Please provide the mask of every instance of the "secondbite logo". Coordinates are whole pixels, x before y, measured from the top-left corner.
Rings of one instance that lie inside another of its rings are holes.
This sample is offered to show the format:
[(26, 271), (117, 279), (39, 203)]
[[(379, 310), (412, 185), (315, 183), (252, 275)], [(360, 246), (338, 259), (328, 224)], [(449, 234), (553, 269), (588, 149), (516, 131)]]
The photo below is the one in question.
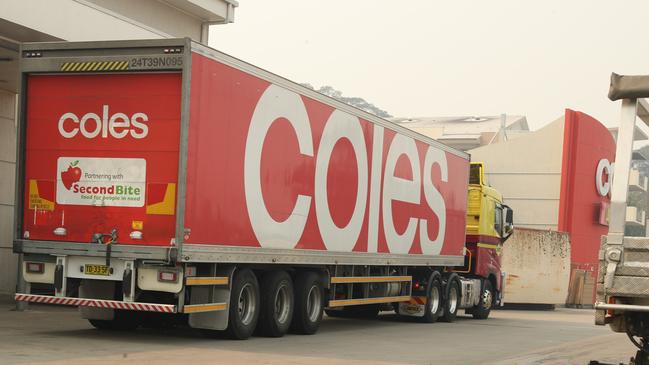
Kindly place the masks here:
[(60, 134), (65, 138), (73, 138), (80, 132), (83, 137), (90, 139), (97, 138), (101, 133), (101, 138), (108, 138), (109, 135), (120, 140), (130, 134), (132, 138), (139, 139), (145, 138), (148, 134), (148, 126), (146, 123), (149, 119), (147, 114), (139, 112), (135, 113), (131, 116), (119, 112), (111, 115), (109, 105), (103, 105), (101, 118), (97, 113), (89, 112), (80, 117), (71, 112), (64, 113), (60, 118), (58, 122), (58, 129)]
[(110, 158), (88, 157), (58, 157), (57, 162), (57, 170), (59, 174), (56, 191), (56, 200), (58, 204), (77, 205), (88, 205), (138, 207), (144, 206), (145, 198), (146, 170), (146, 160), (138, 158)]

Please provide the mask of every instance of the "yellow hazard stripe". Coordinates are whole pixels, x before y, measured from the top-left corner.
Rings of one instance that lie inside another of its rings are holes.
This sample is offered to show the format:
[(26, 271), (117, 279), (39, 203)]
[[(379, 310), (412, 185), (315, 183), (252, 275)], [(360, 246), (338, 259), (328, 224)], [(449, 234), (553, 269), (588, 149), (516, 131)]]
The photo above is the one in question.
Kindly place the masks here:
[(228, 277), (187, 277), (186, 280), (186, 285), (228, 285), (229, 281)]
[(331, 284), (342, 283), (359, 283), (382, 282), (403, 282), (412, 280), (412, 276), (377, 276), (373, 277), (331, 277)]
[(64, 72), (78, 72), (101, 71), (117, 71), (128, 70), (129, 66), (129, 61), (88, 61), (86, 62), (65, 62), (60, 65), (60, 70)]
[(332, 307), (341, 306), (351, 305), (368, 304), (373, 304), (395, 302), (407, 302), (412, 298), (409, 296), (396, 296), (392, 297), (384, 297), (370, 298), (354, 299), (332, 300), (329, 301), (328, 306)]
[(409, 304), (416, 305), (425, 305), (427, 301), (427, 297), (423, 296), (416, 296), (418, 297), (413, 297), (410, 299)]
[(478, 243), (477, 246), (478, 247), (492, 249), (498, 249), (498, 245), (492, 244)]
[(208, 304), (185, 305), (183, 309), (183, 313), (194, 313), (199, 312), (216, 311), (227, 310), (227, 303), (211, 303), (209, 304)]

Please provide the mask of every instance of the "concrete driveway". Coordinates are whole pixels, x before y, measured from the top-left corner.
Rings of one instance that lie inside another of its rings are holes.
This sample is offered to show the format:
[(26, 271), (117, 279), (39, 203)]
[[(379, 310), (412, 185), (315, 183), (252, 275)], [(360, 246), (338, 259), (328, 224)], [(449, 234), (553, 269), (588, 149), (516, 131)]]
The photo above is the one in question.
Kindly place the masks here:
[(441, 364), (587, 364), (590, 359), (613, 363), (627, 362), (635, 349), (623, 334), (612, 333), (608, 328), (594, 326), (592, 310), (559, 309), (555, 311), (522, 311), (504, 310), (494, 311), (488, 320), (474, 320), (469, 317), (459, 317), (455, 323), (426, 324), (403, 322), (393, 314), (385, 313), (376, 320), (365, 320), (325, 318), (319, 332), (312, 336), (288, 335), (282, 338), (268, 338), (254, 337), (245, 341), (203, 338), (197, 330), (181, 329), (160, 331), (144, 329), (132, 332), (107, 332), (96, 330), (80, 318), (74, 308), (43, 306), (32, 306), (27, 312), (15, 312), (10, 305), (0, 306), (0, 364), (77, 364), (81, 365), (110, 364), (245, 364)]

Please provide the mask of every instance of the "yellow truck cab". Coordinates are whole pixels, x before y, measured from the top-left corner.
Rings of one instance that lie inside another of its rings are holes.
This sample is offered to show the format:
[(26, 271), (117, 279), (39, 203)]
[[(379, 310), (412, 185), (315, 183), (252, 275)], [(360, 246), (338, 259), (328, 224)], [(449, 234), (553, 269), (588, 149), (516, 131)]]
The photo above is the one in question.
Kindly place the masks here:
[(494, 305), (501, 303), (503, 298), (503, 279), (504, 273), (501, 272), (501, 254), (502, 244), (513, 234), (513, 210), (504, 204), (502, 194), (487, 184), (484, 173), (484, 162), (472, 162), (470, 168), (466, 233), (466, 255), (464, 272), (475, 277), (483, 279), (482, 296), (481, 301), (485, 306), (470, 309), (466, 311), (478, 318), (486, 318), (489, 314), (489, 309)]

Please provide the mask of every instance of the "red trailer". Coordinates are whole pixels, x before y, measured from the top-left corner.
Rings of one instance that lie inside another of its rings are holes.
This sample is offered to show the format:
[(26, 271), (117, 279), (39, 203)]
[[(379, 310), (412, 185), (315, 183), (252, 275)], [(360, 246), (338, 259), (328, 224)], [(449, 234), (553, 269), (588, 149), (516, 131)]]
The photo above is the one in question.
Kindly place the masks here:
[(301, 333), (315, 333), (326, 307), (330, 315), (377, 313), (380, 305), (412, 302), (415, 310), (399, 311), (432, 323), (440, 317), (452, 320), (458, 308), (479, 307), (484, 278), (454, 273), (452, 269), (465, 266), (464, 252), (469, 156), (421, 135), (330, 98), (220, 52), (185, 39), (165, 40), (26, 44), (22, 50), (22, 80), (15, 251), (22, 254), (24, 282), (53, 284), (55, 296), (29, 294), (29, 286), (15, 297), (20, 301), (78, 305), (82, 315), (98, 328), (131, 328), (155, 318), (151, 313), (186, 314), (191, 327), (227, 331), (235, 338), (248, 338), (258, 324), (262, 334), (281, 337), (290, 327)]

